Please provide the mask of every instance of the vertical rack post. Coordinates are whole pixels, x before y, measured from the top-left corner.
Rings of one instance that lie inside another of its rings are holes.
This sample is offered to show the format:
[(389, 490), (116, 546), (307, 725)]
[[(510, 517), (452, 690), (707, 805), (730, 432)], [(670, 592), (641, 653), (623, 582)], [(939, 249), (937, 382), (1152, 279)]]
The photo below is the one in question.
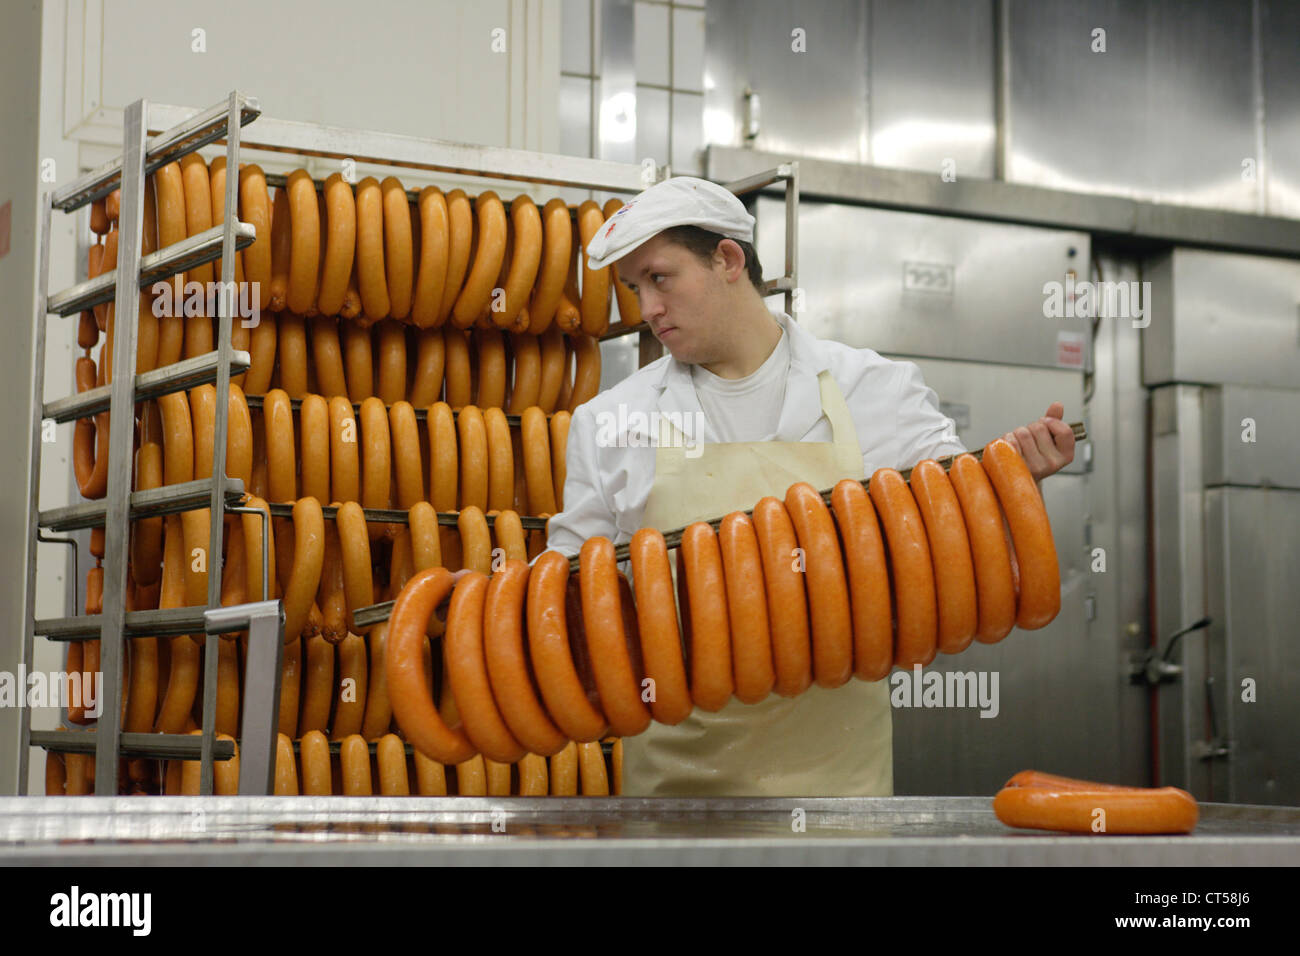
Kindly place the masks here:
[[(31, 441), (29, 465), (28, 510), (24, 628), (19, 672), (30, 672), (33, 668), (35, 620), (37, 542), (39, 535), (39, 489), (41, 464), (46, 332), (48, 291), (49, 253), (52, 212), (52, 194), (48, 191), (42, 195), (40, 217), (40, 240), (35, 301), (34, 356)], [(23, 706), (19, 714), (20, 726), (17, 794), (26, 796), (29, 762), (31, 709)]]
[(114, 317), (114, 349), (110, 359), (112, 369), (108, 481), (106, 494), (103, 611), (100, 633), (102, 676), (99, 694), (102, 707), (96, 730), (95, 793), (101, 796), (117, 795), (125, 644), (125, 620), (132, 465), (134, 442), (134, 408), (145, 157), (147, 100), (140, 99), (126, 107), (124, 121), (119, 238)]
[[(239, 173), (240, 104), (237, 92), (231, 91), (226, 128), (227, 139), (222, 271), (218, 299), (218, 313), (215, 424), (212, 481), (209, 509), (210, 524), (208, 553), (206, 559), (208, 578), (207, 606), (211, 609), (221, 606), (222, 539), (225, 517), (226, 463), (232, 334), (235, 240), (235, 226), (237, 222)], [(212, 755), (215, 731), (218, 658), (220, 637), (209, 635), (205, 640), (200, 795), (212, 794), (214, 772)]]

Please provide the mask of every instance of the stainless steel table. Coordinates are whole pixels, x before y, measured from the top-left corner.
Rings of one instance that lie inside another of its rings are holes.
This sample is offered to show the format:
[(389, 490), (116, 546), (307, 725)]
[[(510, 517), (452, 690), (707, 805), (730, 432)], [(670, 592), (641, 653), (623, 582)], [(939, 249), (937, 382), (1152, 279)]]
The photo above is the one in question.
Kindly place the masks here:
[(1202, 803), (1200, 824), (1192, 835), (1172, 837), (1068, 836), (1010, 829), (996, 820), (987, 797), (791, 798), (786, 799), (214, 797), (0, 797), (0, 863), (12, 865), (550, 865), (820, 865), (1300, 865), (1300, 808)]

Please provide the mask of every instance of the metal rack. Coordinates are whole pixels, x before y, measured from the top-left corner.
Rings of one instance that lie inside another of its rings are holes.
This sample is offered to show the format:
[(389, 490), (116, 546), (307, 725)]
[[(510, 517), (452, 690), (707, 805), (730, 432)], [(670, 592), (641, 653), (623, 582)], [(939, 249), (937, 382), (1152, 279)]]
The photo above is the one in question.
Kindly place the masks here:
[[(27, 613), (22, 660), (30, 664), (35, 633), (57, 641), (101, 639), (104, 714), (95, 732), (31, 732), (27, 709), (23, 711), (19, 793), (25, 793), (29, 746), (95, 753), (96, 794), (116, 795), (118, 758), (122, 754), (193, 760), (194, 736), (121, 734), (122, 639), (231, 631), (237, 622), (250, 626), (249, 681), (254, 674), (253, 631), (284, 624), (278, 602), (220, 608), (222, 522), (243, 494), (242, 482), (224, 477), (228, 403), (217, 401), (213, 478), (144, 492), (130, 492), (132, 418), (134, 403), (213, 381), (221, 395), (232, 376), (248, 369), (249, 354), (231, 350), (231, 300), (220, 299), (217, 351), (141, 375), (135, 375), (135, 323), (122, 321), (116, 336), (112, 384), (48, 403), (43, 402), (44, 324), (49, 314), (67, 316), (114, 298), (117, 316), (132, 316), (137, 289), (158, 278), (222, 257), (222, 288), (233, 288), (233, 253), (255, 240), (254, 228), (229, 214), (222, 225), (142, 258), (140, 251), (144, 176), (206, 144), (226, 142), (227, 169), (238, 169), (241, 148), (607, 192), (636, 193), (671, 174), (664, 165), (648, 180), (642, 165), (449, 142), (264, 117), (256, 100), (233, 91), (226, 103), (205, 110), (137, 101), (125, 111), (124, 155), (44, 198), (37, 303), (36, 367), (28, 553)], [(126, 612), (125, 593), (129, 520), (204, 507), (211, 513), (208, 607)], [(42, 512), (37, 511), (41, 419), (63, 422), (110, 410), (109, 484), (106, 499)], [(102, 526), (106, 529), (103, 614), (34, 620), (36, 542), (40, 531)], [(70, 212), (111, 192), (122, 185), (122, 221), (117, 270), (47, 297), (51, 207)], [(279, 681), (261, 681), (257, 694), (246, 694), (240, 792), (269, 792)], [(786, 188), (786, 250), (784, 274), (766, 283), (766, 294), (784, 292), (786, 312), (791, 312), (796, 284), (798, 164), (792, 162), (727, 185), (738, 196), (783, 181)], [(212, 792), (212, 760), (229, 758), (232, 747), (214, 739), (217, 641), (205, 642), (203, 731), (199, 748), (202, 795)], [(617, 324), (601, 340), (638, 332), (644, 358), (656, 343), (647, 327)], [(405, 522), (406, 512), (366, 510), (366, 521)], [(275, 640), (272, 659), (259, 661), (260, 673), (278, 675), (281, 641)], [(228, 176), (225, 209), (236, 210), (238, 177)], [(262, 787), (245, 791), (246, 772)], [(525, 528), (545, 525), (536, 519), (524, 519)], [(282, 506), (271, 505), (272, 515), (282, 516)]]
[[(201, 793), (211, 793), (213, 756), (229, 758), (233, 749), (214, 740), (217, 640), (206, 642), (203, 732), (198, 742), (188, 735), (122, 734), (121, 722), (124, 641), (133, 637), (214, 632), (246, 627), (250, 630), (249, 667), (252, 692), (245, 696), (246, 733), (240, 792), (269, 792), (274, 752), (271, 716), (278, 702), (278, 682), (258, 688), (252, 659), (280, 656), (282, 619), (278, 601), (220, 609), (223, 522), (228, 504), (236, 504), (243, 493), (242, 482), (225, 477), (227, 402), (216, 402), (212, 477), (142, 492), (131, 491), (135, 403), (212, 382), (220, 395), (228, 390), (231, 373), (247, 370), (250, 356), (231, 347), (233, 296), (219, 296), (217, 348), (213, 352), (140, 375), (136, 374), (137, 327), (135, 321), (139, 290), (155, 280), (222, 256), (222, 289), (233, 289), (234, 253), (254, 241), (255, 230), (232, 215), (221, 225), (145, 256), (141, 256), (145, 178), (161, 167), (224, 136), (228, 169), (238, 169), (241, 128), (261, 114), (256, 100), (232, 90), (226, 102), (192, 114), (151, 138), (146, 137), (147, 100), (134, 101), (124, 112), (123, 155), (43, 197), (35, 320), (36, 329), (25, 622), (21, 665), (31, 666), (35, 634), (59, 641), (99, 639), (101, 643), (100, 715), (94, 731), (32, 732), (29, 709), (22, 709), (18, 793), (26, 793), (30, 746), (95, 753), (96, 795), (116, 795), (120, 756), (193, 757), (196, 746), (202, 761)], [(130, 521), (207, 506), (210, 512), (208, 607), (129, 612), (125, 609)], [(36, 547), (42, 531), (101, 527), (105, 529), (103, 613), (42, 621), (35, 620)], [(66, 422), (106, 411), (109, 415), (108, 483), (105, 498), (46, 511), (38, 510), (42, 421)], [(114, 302), (116, 320), (111, 384), (50, 402), (44, 402), (45, 324), (51, 314), (65, 317), (109, 300)], [(48, 291), (52, 211), (73, 212), (120, 187), (121, 197), (117, 269), (51, 295)], [(237, 210), (237, 175), (226, 180), (226, 209)], [(247, 729), (268, 728), (263, 742)]]

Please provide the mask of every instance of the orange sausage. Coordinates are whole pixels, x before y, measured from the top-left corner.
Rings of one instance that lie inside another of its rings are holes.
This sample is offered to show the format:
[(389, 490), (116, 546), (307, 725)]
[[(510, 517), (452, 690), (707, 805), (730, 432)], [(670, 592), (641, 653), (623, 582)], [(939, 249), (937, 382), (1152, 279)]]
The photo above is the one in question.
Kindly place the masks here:
[(485, 575), (490, 573), (492, 563), (490, 534), (485, 515), (477, 506), (469, 505), (461, 510), (458, 519), (458, 531), (461, 539), (463, 552), (462, 559), (463, 567), (475, 570)]
[(566, 476), (567, 437), (571, 418), (567, 411), (556, 411), (550, 419), (550, 439), (553, 476), (553, 484), (556, 500), (557, 512), (563, 508), (563, 492)]
[[(242, 519), (242, 530), (245, 550), (246, 596), (250, 602), (273, 599), (276, 583), (276, 570), (273, 523), (268, 522), (268, 541), (264, 544), (262, 540), (262, 519), (256, 514), (243, 514)], [(266, 512), (268, 508), (267, 503), (259, 497), (251, 496), (244, 501), (246, 507)], [(268, 590), (272, 593), (264, 593), (262, 586), (262, 554), (265, 546), (268, 564)]]
[[(187, 238), (185, 197), (183, 178), (179, 162), (170, 162), (154, 172), (155, 193), (157, 210), (159, 249), (166, 248)], [(173, 304), (183, 298), (184, 271), (177, 273), (171, 281), (173, 286)], [(165, 326), (170, 326), (173, 333), (182, 327), (182, 318), (179, 310), (174, 309), (175, 315), (168, 321), (164, 321)], [(177, 349), (176, 358), (181, 354)]]
[(605, 763), (602, 749), (599, 742), (579, 743), (578, 756), (582, 794), (586, 796), (609, 796), (608, 772)]
[[(182, 157), (179, 161), (184, 190), (186, 227), (187, 237), (191, 237), (213, 227), (210, 178), (207, 165), (201, 155), (196, 152), (191, 152)], [(205, 285), (213, 279), (212, 263), (208, 262), (192, 267), (187, 274), (187, 280)]]
[(444, 402), (439, 402), (429, 407), (427, 416), (429, 441), (430, 479), (429, 500), (437, 512), (449, 512), (457, 510), (459, 462), (456, 424), (450, 406)]
[(994, 643), (1004, 638), (1016, 624), (1016, 598), (1002, 516), (993, 488), (979, 462), (973, 455), (965, 454), (957, 457), (951, 465), (948, 476), (960, 503), (965, 526), (969, 536), (976, 584), (978, 617), (975, 640), (985, 643)]
[(407, 740), (428, 758), (443, 764), (461, 764), (475, 755), (475, 748), (463, 730), (448, 728), (439, 715), (426, 680), (423, 655), (429, 618), (435, 608), (452, 590), (451, 573), (443, 568), (431, 568), (417, 573), (397, 596), (388, 625), (388, 639), (385, 654), (385, 670), (393, 712)]
[(550, 756), (566, 746), (567, 739), (549, 718), (534, 690), (523, 645), (524, 602), (530, 574), (528, 564), (511, 559), (503, 569), (492, 576), (488, 585), (483, 612), (483, 649), (493, 695), (502, 718), (512, 734), (530, 753)]
[(585, 335), (575, 336), (574, 345), (576, 360), (576, 369), (571, 393), (567, 407), (570, 412), (596, 395), (599, 390), (601, 373), (601, 356), (599, 342), (596, 338)]
[[(188, 636), (179, 636), (171, 639), (169, 651), (169, 675), (157, 718), (156, 729), (163, 733), (180, 733), (196, 697), (198, 683), (199, 657), (198, 645)], [(159, 607), (165, 609), (184, 606), (184, 569), (187, 564), (180, 515), (167, 515), (165, 521), (163, 576)]]
[(970, 545), (958, 499), (942, 467), (932, 459), (917, 463), (911, 474), (910, 484), (925, 525), (933, 563), (938, 613), (938, 651), (951, 654), (961, 652), (971, 643), (977, 626), (976, 590)]
[(545, 332), (553, 325), (556, 310), (567, 279), (572, 253), (573, 233), (570, 212), (564, 200), (557, 197), (547, 202), (541, 214), (544, 230), (543, 249), (535, 288), (528, 306), (529, 316), (529, 332), (537, 336)]
[(353, 735), (340, 742), (340, 763), (342, 771), (342, 790), (344, 796), (371, 796), (373, 792), (370, 756), (368, 744), (360, 735)]
[(471, 403), (472, 397), (471, 367), (467, 334), (460, 329), (449, 327), (444, 332), (446, 390), (445, 399), (451, 409), (457, 410)]
[(1003, 439), (996, 439), (985, 447), (981, 463), (995, 490), (1010, 530), (1020, 582), (1017, 610), (1017, 625), (1024, 629), (1040, 629), (1055, 618), (1060, 608), (1060, 581), (1058, 560), (1049, 522), (1041, 495), (1022, 456)]
[(475, 201), (478, 236), (472, 265), (453, 307), (451, 317), (454, 324), (460, 328), (469, 328), (488, 305), (491, 298), (494, 283), (500, 271), (505, 254), (507, 230), (507, 220), (503, 204), (495, 192), (488, 190), (480, 194)]
[(357, 423), (350, 401), (345, 396), (333, 396), (328, 403), (329, 424), (331, 500), (343, 502), (360, 502), (359, 447)]
[(387, 411), (382, 400), (372, 396), (361, 402), (360, 420), (363, 442), (362, 471), (362, 503), (365, 508), (386, 509), (390, 506), (391, 482), (391, 444)]
[(294, 458), (295, 446), (292, 413), (289, 397), (283, 389), (273, 389), (264, 396), (263, 412), (268, 470), (268, 488), (270, 501), (278, 503), (294, 501), (297, 497), (296, 464)]
[(405, 325), (395, 320), (384, 320), (375, 325), (376, 336), (375, 347), (377, 354), (376, 394), (386, 405), (403, 399), (406, 394), (406, 344)]
[(460, 465), (460, 497), (461, 509), (472, 506), (486, 512), (488, 506), (488, 453), (486, 427), (482, 413), (475, 405), (467, 405), (460, 409), (457, 419), (457, 425)]
[(404, 742), (396, 734), (388, 734), (381, 738), (377, 745), (377, 759), (381, 796), (410, 796), (410, 790)]
[(240, 678), (238, 645), (232, 640), (221, 640), (218, 649), (218, 669), (215, 725), (219, 735), (233, 737), (238, 732), (240, 708)]
[(323, 732), (328, 726), (334, 690), (334, 644), (322, 634), (306, 639), (306, 661), (303, 681), (302, 710), (299, 725), (300, 734), (315, 731)]
[[(265, 394), (270, 385), (275, 366), (278, 334), (278, 323), (268, 316), (251, 329), (249, 341), (250, 365), (243, 384), (247, 394)], [(160, 362), (162, 353), (161, 336), (160, 332)]]
[(895, 664), (906, 667), (916, 664), (927, 665), (933, 661), (937, 652), (937, 606), (933, 568), (924, 525), (912, 493), (900, 474), (893, 469), (881, 468), (872, 473), (868, 490), (880, 518), (889, 552), (896, 620)]
[(367, 651), (365, 639), (357, 634), (349, 634), (338, 644), (338, 668), (339, 682), (336, 688), (337, 704), (331, 731), (335, 740), (362, 731), (367, 698)]
[(274, 789), (274, 795), (299, 795), (299, 787), (297, 769), (290, 737), (283, 733), (279, 733), (277, 740), (277, 747)]
[[(98, 344), (99, 329), (94, 320), (93, 312), (83, 311), (79, 316), (77, 342), (79, 348), (90, 350)], [(53, 756), (58, 757), (58, 755), (51, 752)]]
[(410, 394), (410, 402), (414, 407), (423, 408), (439, 400), (442, 392), (445, 360), (445, 341), (441, 329), (422, 329), (418, 334), (418, 350), (414, 378)]
[(367, 692), (361, 734), (367, 740), (377, 739), (388, 731), (392, 723), (394, 712), (385, 663), (388, 644), (389, 622), (383, 622), (375, 626), (369, 637), (370, 655)]
[(689, 691), (682, 653), (671, 569), (663, 535), (655, 528), (643, 528), (634, 533), (630, 546), (630, 556), (636, 596), (636, 609), (646, 676), (653, 681), (653, 695), (650, 706), (653, 717), (661, 723), (676, 724), (688, 716), (693, 707)]
[(300, 314), (308, 312), (316, 301), (320, 255), (320, 237), (321, 225), (315, 184), (306, 170), (298, 169), (290, 173), (286, 181), (291, 225), (290, 260), (286, 304), (289, 311)]
[(342, 308), (356, 250), (356, 208), (352, 187), (338, 171), (326, 178), (323, 189), (323, 195), (327, 210), (324, 264), (321, 275), (317, 306), (320, 313), (328, 317), (336, 316)]
[(528, 498), (528, 511), (534, 515), (557, 513), (548, 426), (545, 414), (539, 407), (534, 406), (524, 409), (521, 418), (521, 425), (525, 475)]
[(1056, 791), (1069, 790), (1113, 790), (1117, 791), (1138, 789), (1122, 786), (1066, 777), (1033, 770), (1025, 770), (1015, 774), (1002, 786), (1007, 787), (1038, 787)]
[[(209, 168), (211, 226), (219, 226), (224, 224), (225, 212), (226, 157), (218, 156), (213, 158)], [(242, 251), (236, 250), (234, 259), (233, 282), (240, 283), (244, 282), (243, 256)], [(218, 257), (212, 264), (214, 280), (220, 282), (223, 274), (223, 257)]]
[(322, 502), (331, 502), (329, 465), (330, 453), (329, 413), (326, 400), (319, 395), (306, 395), (302, 400), (300, 411), (300, 421), (302, 436), (301, 463), (301, 483), (303, 496), (313, 497)]
[(325, 398), (348, 395), (343, 358), (340, 346), (337, 323), (330, 312), (311, 318), (311, 345), (318, 390)]
[[(492, 529), (499, 551), (504, 554), (504, 561), (517, 560), (527, 563), (527, 545), (521, 522), (518, 515), (515, 511), (508, 509), (496, 513)], [(498, 550), (494, 550), (493, 570), (495, 574), (501, 570), (501, 563), (497, 560)]]
[(428, 758), (416, 749), (414, 756), (417, 780), (417, 791), (420, 796), (446, 796), (448, 793), (445, 767), (441, 764)]
[(106, 212), (107, 197), (102, 197), (90, 204), (90, 228), (92, 232), (102, 235), (108, 231), (110, 220)]
[(66, 777), (66, 767), (63, 756), (55, 751), (47, 751), (45, 757), (45, 792), (46, 796), (65, 795)]
[(474, 227), (474, 215), (469, 198), (462, 189), (454, 189), (446, 194), (445, 199), (447, 205), (449, 241), (447, 271), (437, 325), (443, 325), (450, 315), (461, 291), (469, 265)]
[(1177, 788), (1133, 789), (1053, 790), (1037, 787), (1009, 787), (998, 792), (993, 801), (994, 813), (1007, 826), (1075, 833), (1136, 834), (1190, 833), (1195, 827), (1200, 814), (1197, 802), (1189, 793)]
[(889, 589), (889, 576), (880, 529), (870, 497), (860, 482), (846, 478), (837, 483), (832, 492), (831, 504), (844, 551), (853, 621), (854, 673), (860, 679), (870, 681), (878, 680), (888, 675), (893, 663), (892, 610)]
[(372, 321), (387, 317), (391, 308), (385, 271), (383, 197), (381, 184), (373, 177), (366, 177), (356, 186), (355, 193), (357, 251), (356, 255), (359, 289), (365, 315)]
[(607, 330), (609, 323), (610, 291), (610, 268), (593, 269), (589, 268), (586, 246), (596, 235), (605, 221), (599, 204), (589, 199), (580, 204), (577, 211), (577, 220), (581, 241), (580, 252), (583, 281), (580, 306), (582, 331), (588, 336), (598, 337)]
[(357, 609), (375, 604), (369, 537), (362, 508), (355, 502), (347, 502), (340, 505), (336, 514), (336, 523), (339, 535), (344, 577), (344, 587), (347, 604), (347, 618), (348, 630), (353, 633), (365, 633), (366, 629), (357, 627), (353, 618), (354, 613)]
[(812, 660), (807, 599), (803, 578), (795, 564), (795, 550), (798, 545), (795, 529), (784, 504), (774, 496), (765, 496), (753, 507), (752, 518), (758, 539), (762, 561), (775, 673), (774, 691), (780, 696), (793, 697), (807, 689), (812, 681)]
[(350, 321), (342, 323), (341, 329), (347, 390), (347, 394), (351, 401), (359, 403), (374, 394), (371, 338), (368, 329)]
[(514, 486), (515, 472), (511, 434), (504, 412), (499, 406), (484, 408), (483, 419), (487, 445), (488, 469), (488, 486), (487, 501), (488, 509), (502, 511), (511, 509), (514, 502)]
[(514, 763), (527, 752), (506, 724), (497, 708), (489, 680), (483, 645), (484, 610), (488, 581), (486, 575), (473, 571), (458, 582), (452, 596), (444, 639), (444, 657), (451, 688), (469, 740), (488, 758), (504, 763)]
[(797, 482), (787, 489), (785, 504), (804, 555), (805, 579), (812, 629), (814, 681), (822, 687), (839, 687), (851, 677), (853, 668), (853, 634), (848, 590), (840, 547), (833, 520), (818, 491), (806, 482)]
[(292, 252), (292, 222), (288, 189), (284, 186), (276, 188), (271, 209), (271, 272), (269, 294), (269, 308), (278, 313), (286, 308), (289, 284)]
[(302, 497), (295, 502), (293, 507), (294, 549), (293, 562), (284, 596), (285, 627), (284, 632), (286, 643), (295, 640), (303, 633), (309, 611), (319, 587), (324, 547), (323, 517), (319, 500), (309, 497)]
[(578, 794), (578, 746), (576, 742), (570, 741), (563, 749), (549, 759), (550, 792), (551, 796), (574, 796)]
[(542, 255), (543, 231), (541, 217), (533, 200), (525, 194), (521, 194), (512, 201), (510, 210), (513, 246), (508, 275), (504, 283), (504, 312), (492, 312), (492, 319), (499, 328), (511, 328), (522, 309), (526, 306), (529, 293), (537, 277)]
[(106, 494), (108, 481), (109, 435), (109, 412), (101, 412), (92, 418), (77, 419), (74, 429), (74, 471), (79, 490), (83, 497), (90, 499), (102, 498)]
[(506, 382), (506, 359), (502, 333), (493, 327), (492, 329), (476, 330), (475, 337), (478, 380), (478, 386), (475, 404), (482, 409), (493, 407), (502, 408), (505, 404)]
[[(628, 649), (618, 584), (619, 573), (614, 556), (614, 547), (607, 537), (596, 536), (586, 540), (580, 552), (580, 577), (582, 606), (594, 674), (602, 706), (613, 733), (623, 736), (639, 734), (650, 724), (651, 713), (640, 698), (640, 679), (636, 673)], [(731, 664), (728, 659), (728, 678)]]
[(775, 677), (760, 550), (752, 522), (744, 512), (733, 512), (723, 519), (717, 534), (722, 557), (732, 640), (732, 648), (736, 698), (745, 703), (755, 703), (767, 697), (775, 683)]
[(387, 284), (390, 303), (390, 318), (404, 321), (410, 314), (413, 290), (414, 260), (411, 207), (404, 188), (396, 177), (388, 176), (380, 184), (383, 206), (383, 221), (385, 241), (385, 257)]
[(529, 753), (517, 764), (519, 775), (519, 796), (547, 796), (549, 784), (547, 769), (547, 762), (544, 756)]
[(299, 745), (299, 754), (302, 766), (302, 795), (321, 796), (328, 796), (332, 794), (332, 774), (328, 740), (320, 730), (313, 729), (303, 733)]
[(566, 617), (565, 598), (569, 574), (567, 557), (556, 551), (546, 551), (533, 563), (529, 578), (526, 604), (528, 641), (535, 675), (547, 712), (561, 731), (571, 740), (594, 741), (604, 735), (608, 726), (605, 716), (592, 705), (578, 676), (570, 647)]
[(537, 405), (540, 391), (540, 352), (537, 337), (525, 334), (516, 334), (511, 339), (514, 358), (514, 372), (508, 407), (509, 414), (521, 414), (525, 409)]
[(246, 279), (251, 285), (252, 300), (258, 313), (268, 308), (271, 271), (271, 211), (269, 195), (263, 171), (257, 164), (246, 164), (240, 168), (240, 219), (254, 226), (256, 233), (256, 240), (242, 251)]
[(427, 186), (421, 191), (418, 202), (421, 234), (420, 262), (411, 317), (414, 324), (421, 329), (436, 327), (440, 318), (439, 314), (446, 284), (449, 252), (449, 225), (447, 200), (437, 187)]
[(548, 415), (556, 409), (564, 376), (566, 372), (567, 354), (565, 346), (565, 336), (558, 326), (552, 325), (538, 338), (540, 353), (540, 368), (537, 399), (535, 403)]
[(292, 398), (300, 398), (308, 392), (308, 371), (305, 317), (285, 311), (279, 318), (278, 340), (277, 345), (280, 387)]
[(395, 467), (397, 508), (407, 510), (423, 499), (424, 483), (418, 429), (414, 411), (411, 405), (404, 401), (397, 401), (389, 410), (391, 440), (395, 461)]
[(678, 578), (679, 604), (683, 611), (684, 642), (688, 659), (692, 698), (697, 706), (709, 711), (718, 711), (728, 702), (735, 688), (731, 664), (731, 639), (722, 559), (716, 535), (707, 522), (695, 522), (684, 529), (678, 554)]

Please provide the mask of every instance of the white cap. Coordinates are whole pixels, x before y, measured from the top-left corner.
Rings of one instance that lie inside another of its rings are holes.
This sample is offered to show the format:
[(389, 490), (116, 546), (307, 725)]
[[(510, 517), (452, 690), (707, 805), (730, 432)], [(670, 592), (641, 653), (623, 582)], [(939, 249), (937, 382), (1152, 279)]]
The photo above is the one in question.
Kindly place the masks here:
[(647, 189), (628, 202), (607, 221), (586, 247), (589, 268), (598, 269), (610, 265), (665, 229), (685, 225), (696, 226), (734, 240), (752, 243), (755, 220), (736, 196), (724, 187), (703, 179), (682, 176), (670, 178)]

